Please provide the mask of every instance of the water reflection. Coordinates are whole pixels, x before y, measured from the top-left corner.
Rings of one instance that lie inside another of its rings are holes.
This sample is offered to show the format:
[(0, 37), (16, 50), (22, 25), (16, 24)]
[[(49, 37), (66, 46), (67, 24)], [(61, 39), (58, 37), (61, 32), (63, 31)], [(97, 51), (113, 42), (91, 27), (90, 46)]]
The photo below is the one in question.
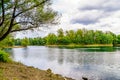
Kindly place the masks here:
[[(77, 80), (80, 80), (82, 76), (85, 76), (93, 80), (101, 80), (99, 79), (106, 80), (120, 80), (120, 52), (119, 48), (114, 48), (114, 51), (111, 52), (111, 51), (108, 52), (106, 51), (101, 52), (103, 51), (96, 52), (98, 51), (94, 48), (91, 48), (91, 49), (95, 51), (85, 51), (85, 50), (89, 48), (72, 49), (68, 49), (50, 48), (41, 46), (41, 47), (30, 46), (26, 48), (16, 48), (12, 49), (12, 53), (11, 55), (15, 61), (19, 61), (25, 64), (26, 65), (33, 66), (42, 69), (46, 69), (51, 68), (55, 73), (62, 74), (62, 75), (71, 77)], [(90, 47), (89, 49), (90, 50)]]

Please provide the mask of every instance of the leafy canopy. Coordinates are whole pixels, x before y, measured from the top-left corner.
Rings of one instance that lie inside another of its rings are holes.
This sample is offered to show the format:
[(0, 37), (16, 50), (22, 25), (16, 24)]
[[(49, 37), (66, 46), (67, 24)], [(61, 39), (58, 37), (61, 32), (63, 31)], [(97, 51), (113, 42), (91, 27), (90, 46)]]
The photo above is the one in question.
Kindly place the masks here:
[(51, 1), (49, 0), (1, 0), (0, 3), (0, 41), (7, 37), (7, 35), (13, 32), (20, 31), (29, 30), (33, 30), (35, 28), (47, 26), (51, 24), (52, 24), (56, 23), (57, 17), (58, 19), (57, 15), (57, 12), (53, 11), (50, 6), (51, 5)]

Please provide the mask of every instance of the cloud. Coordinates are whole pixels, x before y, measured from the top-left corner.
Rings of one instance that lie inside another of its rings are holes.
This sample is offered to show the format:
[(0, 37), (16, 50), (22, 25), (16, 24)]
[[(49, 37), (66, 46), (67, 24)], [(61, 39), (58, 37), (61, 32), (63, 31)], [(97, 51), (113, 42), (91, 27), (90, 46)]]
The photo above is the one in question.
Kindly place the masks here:
[(86, 0), (82, 3), (80, 3), (84, 5), (78, 7), (80, 8), (78, 9), (83, 10), (99, 10), (108, 11), (106, 12), (111, 11), (115, 11), (120, 9), (119, 4), (120, 6), (120, 2), (117, 0), (113, 0), (115, 1), (111, 0), (107, 1), (109, 0), (91, 0), (89, 4), (88, 1), (89, 0)]
[(120, 34), (120, 29), (119, 31), (120, 23), (120, 1), (118, 0), (53, 0), (53, 5), (51, 6), (54, 10), (60, 12), (58, 13), (62, 14), (61, 18), (60, 19), (60, 25), (57, 25), (50, 28), (52, 29), (49, 29), (41, 33), (40, 32), (37, 32), (41, 34), (39, 34), (40, 36), (42, 33), (42, 37), (45, 33), (45, 35), (51, 32), (55, 32), (58, 30), (56, 29), (63, 28), (64, 30), (68, 30), (72, 29), (75, 30), (81, 28), (91, 29), (95, 30), (110, 31), (111, 31), (117, 34)]
[(86, 25), (91, 24), (93, 24), (97, 22), (100, 18), (104, 16), (103, 13), (105, 12), (101, 11), (95, 10), (88, 11), (90, 10), (86, 11), (79, 11), (73, 18), (72, 20), (71, 18), (71, 23), (74, 24), (78, 23)]
[(115, 1), (111, 0), (107, 1), (109, 0), (90, 0), (92, 1), (84, 0), (80, 0), (79, 4), (81, 4), (75, 8), (79, 7), (78, 8), (78, 10), (76, 14), (72, 20), (71, 18), (71, 23), (73, 24), (78, 23), (86, 25), (93, 24), (97, 23), (101, 18), (108, 17), (112, 14), (115, 13), (115, 12), (120, 10), (120, 6), (119, 8), (120, 2), (117, 1), (119, 0), (113, 0)]
[(83, 27), (88, 29), (92, 29), (96, 30), (96, 29), (105, 31), (109, 30), (115, 33), (119, 33), (120, 32), (119, 30), (120, 22), (119, 24), (120, 18), (120, 1), (116, 0), (70, 0), (72, 1), (66, 0), (57, 0), (56, 4), (55, 2), (54, 5), (54, 9), (61, 13), (62, 13), (61, 22), (60, 20), (61, 26), (60, 24), (58, 28), (61, 28), (66, 29), (67, 26), (67, 29), (74, 29), (83, 28)]

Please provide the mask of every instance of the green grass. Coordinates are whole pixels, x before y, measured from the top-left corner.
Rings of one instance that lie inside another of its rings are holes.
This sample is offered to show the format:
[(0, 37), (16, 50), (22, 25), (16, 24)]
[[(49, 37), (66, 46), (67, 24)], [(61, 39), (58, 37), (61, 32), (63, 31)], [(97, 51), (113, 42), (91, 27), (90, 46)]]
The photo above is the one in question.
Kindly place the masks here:
[(12, 60), (9, 56), (9, 54), (4, 51), (0, 50), (0, 62), (11, 62)]

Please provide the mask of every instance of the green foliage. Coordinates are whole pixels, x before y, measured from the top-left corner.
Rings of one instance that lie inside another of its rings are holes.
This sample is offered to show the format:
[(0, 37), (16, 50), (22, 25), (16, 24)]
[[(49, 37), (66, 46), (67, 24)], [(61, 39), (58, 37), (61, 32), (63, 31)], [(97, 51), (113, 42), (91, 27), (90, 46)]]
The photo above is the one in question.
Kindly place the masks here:
[(117, 43), (120, 44), (120, 35), (118, 35), (117, 38)]
[(112, 44), (113, 42), (113, 36), (111, 34), (107, 33), (105, 34), (103, 34), (102, 37), (101, 43), (106, 44)]
[(17, 39), (14, 40), (14, 44), (17, 46), (25, 46), (25, 47), (29, 45), (45, 45), (46, 43), (46, 38), (36, 37), (38, 38), (29, 38)]
[[(11, 33), (19, 31), (32, 30), (39, 29), (40, 26), (47, 26), (51, 24), (57, 24), (58, 22), (57, 23), (59, 16), (58, 18), (58, 13), (51, 8), (51, 4), (52, 0), (1, 0), (0, 3), (0, 23), (1, 21), (0, 28), (0, 41), (1, 41), (7, 37), (7, 35), (9, 35)], [(24, 45), (26, 44), (24, 43), (23, 43)]]
[(76, 41), (75, 42), (76, 37), (75, 36), (75, 32), (72, 30), (68, 30), (70, 31), (66, 31), (66, 35), (70, 41), (71, 43), (75, 43)]
[(47, 41), (43, 38), (40, 37), (36, 38), (29, 38), (29, 44), (32, 45), (44, 45), (46, 42)]
[(19, 39), (15, 39), (15, 45), (20, 45), (24, 46), (31, 45), (47, 45), (45, 44), (50, 45), (68, 45), (72, 44), (77, 45), (84, 45), (99, 44), (108, 44), (113, 45), (111, 44), (115, 45), (120, 44), (120, 35), (116, 36), (114, 33), (110, 32), (103, 32), (98, 30), (94, 31), (95, 30), (78, 29), (77, 31), (71, 30), (65, 32), (61, 29), (60, 29), (56, 32), (58, 32), (57, 35), (53, 33), (48, 34), (46, 37), (42, 38), (39, 37), (35, 38), (31, 38)]
[(15, 45), (14, 44), (14, 40), (12, 36), (10, 35), (8, 36), (4, 39), (5, 40), (0, 41), (0, 47), (7, 47)]
[(63, 29), (59, 28), (61, 29), (58, 29), (57, 34), (58, 32), (58, 37), (64, 37), (64, 34)]
[(21, 45), (21, 39), (15, 39), (14, 41), (14, 45), (18, 45), (17, 46)]
[(75, 40), (76, 44), (82, 44), (83, 40), (83, 31), (80, 29), (78, 29), (75, 34), (76, 38), (76, 40), (75, 38), (76, 42)]
[(50, 44), (56, 44), (57, 42), (57, 36), (55, 34), (51, 33), (46, 37), (47, 43), (45, 43), (49, 45)]
[(0, 62), (11, 62), (12, 61), (9, 56), (8, 53), (7, 53), (4, 51), (0, 50)]
[(22, 39), (21, 45), (27, 47), (25, 46), (29, 45), (29, 40), (27, 38), (23, 38), (25, 39)]
[[(47, 37), (47, 43), (52, 44), (50, 45), (57, 44), (86, 44), (84, 45), (91, 44), (112, 44), (114, 40), (114, 34), (111, 32), (106, 32), (98, 31), (97, 29), (97, 31), (82, 29), (80, 29), (76, 31), (70, 30), (65, 32), (67, 33), (64, 33), (62, 29), (59, 29), (58, 32), (57, 36), (56, 34), (57, 38), (58, 39), (53, 40), (50, 38), (53, 38), (49, 35), (51, 35), (50, 33)], [(54, 35), (55, 37), (55, 34), (51, 34)], [(51, 42), (53, 43), (50, 43)]]

